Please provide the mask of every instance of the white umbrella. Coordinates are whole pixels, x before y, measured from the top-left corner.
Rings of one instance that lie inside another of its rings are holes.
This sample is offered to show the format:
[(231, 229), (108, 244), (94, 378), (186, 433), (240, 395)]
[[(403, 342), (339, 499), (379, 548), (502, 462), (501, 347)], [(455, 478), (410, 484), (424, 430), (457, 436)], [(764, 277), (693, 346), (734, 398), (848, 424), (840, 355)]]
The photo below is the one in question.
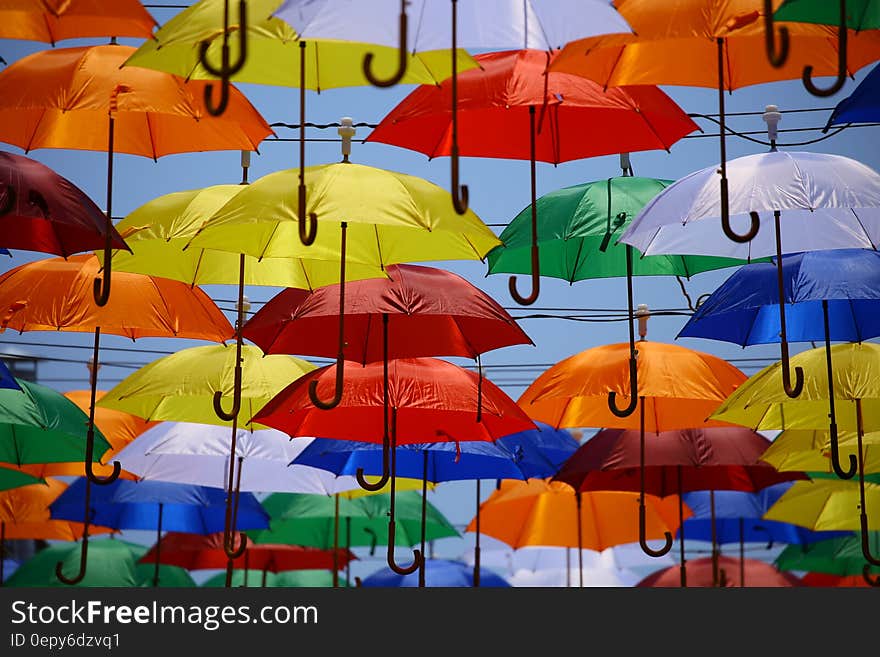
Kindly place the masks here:
[[(182, 422), (162, 422), (140, 435), (116, 455), (123, 469), (145, 480), (156, 480), (228, 488), (229, 456), (230, 435), (228, 427)], [(272, 429), (249, 431), (238, 428), (235, 450), (239, 482), (238, 490), (243, 491), (306, 493), (330, 495), (359, 488), (356, 478), (349, 476), (338, 476), (322, 469), (301, 465), (289, 465), (313, 439), (309, 438), (292, 439), (285, 433)]]
[[(564, 568), (543, 569), (535, 571), (524, 569), (519, 570), (504, 577), (513, 587), (567, 587), (572, 582), (577, 582), (580, 575), (579, 570), (575, 567), (566, 572)], [(629, 571), (603, 567), (584, 567), (583, 576), (584, 587), (632, 587), (643, 578)]]

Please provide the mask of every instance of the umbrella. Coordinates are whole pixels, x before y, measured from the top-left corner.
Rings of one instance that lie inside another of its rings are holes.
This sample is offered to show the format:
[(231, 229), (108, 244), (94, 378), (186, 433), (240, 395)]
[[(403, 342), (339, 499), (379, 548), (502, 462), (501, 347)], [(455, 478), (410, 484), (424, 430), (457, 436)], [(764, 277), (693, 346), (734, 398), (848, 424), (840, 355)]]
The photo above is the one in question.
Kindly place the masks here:
[(109, 297), (111, 271), (109, 262), (113, 246), (111, 240), (113, 164), (114, 153), (119, 152), (157, 158), (168, 154), (201, 151), (254, 149), (273, 130), (237, 89), (230, 99), (233, 105), (223, 119), (205, 115), (205, 106), (199, 95), (206, 83), (196, 81), (187, 83), (180, 77), (145, 69), (119, 67), (135, 48), (113, 44), (41, 51), (18, 60), (0, 73), (0, 140), (30, 151), (39, 148), (68, 148), (107, 152), (107, 190), (103, 279), (95, 279), (94, 298), (98, 305), (105, 305)]
[[(328, 588), (333, 586), (333, 573), (326, 570), (308, 570), (286, 571), (274, 573), (265, 570), (261, 571), (255, 570), (238, 570), (233, 573), (232, 587), (309, 587)], [(220, 574), (209, 578), (202, 583), (201, 587), (225, 587), (224, 575)], [(349, 586), (346, 582), (343, 586)]]
[(80, 188), (45, 165), (25, 156), (0, 151), (0, 216), (15, 229), (5, 230), (0, 242), (4, 247), (56, 254), (65, 257), (74, 253), (103, 247), (108, 237), (114, 249), (128, 249), (127, 245), (112, 225), (108, 226), (103, 212)]
[[(692, 586), (701, 587), (713, 587), (717, 586), (728, 587), (744, 586), (765, 588), (774, 587), (790, 587), (802, 585), (798, 578), (788, 573), (781, 572), (773, 566), (762, 561), (754, 559), (746, 559), (742, 565), (739, 560), (722, 556), (717, 559), (720, 576), (720, 585), (713, 575), (714, 571), (712, 558), (703, 558), (689, 561), (686, 566), (688, 573), (688, 579)], [(637, 587), (679, 587), (679, 577), (676, 566), (651, 574), (635, 585)], [(743, 572), (746, 577), (742, 579)]]
[(36, 483), (41, 482), (41, 478), (27, 472), (22, 468), (18, 467), (14, 467), (10, 464), (4, 464), (0, 463), (0, 491), (15, 489), (22, 486), (27, 486)]
[(0, 360), (0, 388), (16, 390), (20, 390), (21, 389), (12, 373), (4, 363)]
[[(880, 336), (880, 324), (876, 320), (880, 294), (880, 259), (875, 251), (864, 249), (842, 249), (801, 253), (783, 257), (782, 268), (783, 285), (787, 306), (784, 319), (779, 313), (779, 291), (774, 282), (778, 270), (774, 264), (747, 265), (737, 271), (703, 302), (679, 333), (677, 337), (699, 337), (722, 340), (741, 345), (775, 343), (784, 335), (791, 341), (807, 341), (824, 340), (827, 356), (827, 380), (833, 383), (830, 341), (860, 341)], [(844, 470), (840, 465), (833, 389), (829, 389), (831, 450), (834, 469), (841, 478), (850, 478), (855, 474), (856, 458), (851, 454), (849, 470)]]
[(481, 569), (478, 580), (474, 576), (474, 571), (467, 563), (442, 559), (426, 559), (426, 575), (424, 584), (420, 583), (419, 578), (412, 575), (401, 575), (388, 568), (382, 568), (362, 580), (360, 586), (367, 588), (374, 587), (408, 588), (421, 586), (434, 587), (475, 587), (477, 580), (482, 587), (511, 587), (510, 583), (498, 574), (488, 569)]
[(156, 22), (139, 0), (115, 0), (109, 3), (101, 0), (48, 0), (37, 2), (30, 0), (5, 0), (0, 11), (0, 38), (38, 41), (52, 44), (65, 39), (106, 36), (111, 37), (127, 37), (150, 39)]
[(775, 52), (774, 20), (837, 26), (837, 36), (838, 64), (836, 81), (828, 88), (818, 88), (812, 80), (813, 66), (809, 65), (804, 68), (802, 78), (805, 88), (813, 95), (823, 97), (834, 95), (842, 88), (849, 73), (847, 61), (847, 43), (849, 31), (874, 30), (880, 28), (880, 4), (873, 0), (839, 0), (836, 12), (834, 3), (827, 0), (784, 0), (774, 13), (770, 0), (765, 0), (764, 10), (768, 57), (775, 67), (783, 65), (787, 57), (789, 44), (788, 28), (784, 27), (780, 29), (780, 52), (778, 57)]
[[(760, 458), (781, 471), (798, 470), (813, 473), (830, 473), (835, 472), (830, 455), (832, 448), (829, 431), (794, 430), (790, 429), (780, 433)], [(863, 456), (865, 473), (880, 473), (880, 433), (874, 432), (863, 435)], [(847, 459), (856, 460), (856, 450), (858, 442), (857, 432), (841, 432), (838, 438), (838, 454)]]
[[(537, 50), (515, 50), (475, 56), (482, 68), (462, 73), (458, 79), (463, 95), (460, 111), (462, 116), (461, 155), (483, 157), (529, 159), (531, 170), (531, 258), (532, 292), (527, 298), (517, 294), (514, 277), (510, 281), (510, 293), (519, 304), (533, 304), (539, 292), (540, 269), (538, 242), (535, 162), (539, 161), (556, 163), (605, 154), (668, 148), (685, 135), (697, 129), (696, 125), (660, 88), (646, 87), (606, 90), (590, 80), (565, 74), (546, 74), (546, 68), (555, 55)], [(450, 80), (438, 86), (422, 86), (401, 101), (370, 134), (366, 141), (386, 143), (422, 152), (431, 157), (451, 154), (454, 164), (452, 187), (457, 190), (457, 136), (449, 140), (450, 113), (454, 120), (458, 113), (449, 111)], [(540, 108), (540, 121), (536, 125), (536, 108)]]
[[(634, 361), (629, 343), (593, 347), (559, 362), (544, 372), (526, 389), (517, 402), (533, 418), (557, 427), (599, 427), (640, 429), (640, 490), (645, 491), (645, 433), (719, 425), (706, 419), (747, 376), (723, 359), (678, 346), (646, 341), (643, 337), (638, 343), (638, 359)], [(646, 553), (660, 556), (672, 549), (672, 534), (667, 534), (665, 546), (659, 552), (647, 546), (643, 537), (640, 542)], [(627, 395), (629, 409), (639, 407), (639, 413), (630, 415), (619, 410), (615, 401), (617, 395)], [(633, 381), (639, 382), (637, 391), (629, 388)], [(640, 526), (645, 514), (644, 505), (640, 513)]]
[[(805, 476), (798, 473), (780, 473), (770, 464), (758, 461), (771, 442), (757, 433), (741, 427), (713, 427), (660, 432), (650, 439), (650, 449), (642, 457), (640, 432), (626, 429), (605, 429), (590, 438), (561, 467), (553, 478), (567, 483), (579, 491), (600, 490), (640, 490), (659, 496), (677, 494), (684, 504), (688, 501), (682, 497), (685, 492), (699, 490), (731, 490), (754, 491), (779, 482)], [(684, 543), (685, 527), (681, 527), (679, 533), (682, 586), (686, 586), (685, 551)], [(685, 522), (680, 514), (680, 525)]]
[(869, 585), (862, 576), (849, 575), (845, 576), (830, 575), (823, 573), (805, 573), (800, 579), (802, 586), (819, 587), (865, 587)]
[[(248, 321), (242, 334), (268, 353), (284, 353), (343, 358), (363, 364), (373, 361), (426, 356), (458, 356), (475, 358), (479, 366), (481, 354), (505, 346), (533, 343), (515, 321), (497, 302), (460, 276), (440, 269), (410, 265), (391, 265), (386, 270), (388, 278), (367, 280), (348, 284), (345, 311), (345, 333), (339, 335), (340, 343), (334, 341), (333, 331), (340, 318), (339, 286), (327, 286), (310, 293), (291, 289), (284, 291), (272, 299)], [(369, 490), (378, 490), (388, 482), (388, 428), (386, 423), (383, 439), (383, 466), (380, 480), (374, 484), (366, 481), (362, 473), (355, 473), (361, 486)], [(344, 368), (340, 359), (336, 365), (337, 384), (334, 400), (342, 394)], [(482, 368), (477, 393), (477, 422), (481, 419)], [(388, 378), (383, 370), (383, 397), (387, 397)]]
[[(713, 167), (712, 184), (720, 197), (722, 224), (729, 239), (747, 240), (750, 234), (738, 235), (730, 229), (728, 214), (729, 200), (726, 148), (726, 119), (724, 92), (756, 84), (800, 78), (804, 65), (813, 64), (820, 75), (837, 73), (838, 45), (833, 29), (826, 26), (791, 22), (785, 25), (796, 44), (783, 66), (773, 66), (762, 51), (769, 33), (760, 15), (766, 6), (762, 0), (736, 0), (708, 5), (702, 0), (668, 0), (661, 6), (651, 0), (619, 0), (615, 5), (633, 29), (635, 35), (614, 35), (574, 41), (566, 45), (552, 64), (550, 70), (581, 75), (609, 87), (624, 85), (676, 85), (718, 88), (720, 177), (716, 182), (718, 166)], [(846, 46), (850, 69), (854, 71), (878, 59), (879, 33), (868, 31), (849, 34)], [(716, 60), (717, 69), (705, 64)]]
[[(295, 436), (316, 436), (388, 444), (390, 456), (391, 505), (389, 519), (388, 564), (395, 571), (414, 572), (421, 562), (421, 551), (414, 550), (415, 560), (412, 568), (400, 568), (393, 561), (396, 460), (398, 438), (402, 444), (450, 441), (494, 441), (504, 435), (536, 427), (510, 398), (492, 383), (463, 368), (435, 358), (402, 358), (363, 365), (345, 360), (349, 386), (343, 389), (339, 405), (327, 410), (317, 409), (311, 402), (311, 396), (320, 397), (319, 391), (336, 384), (331, 380), (334, 365), (319, 369), (287, 387), (262, 409), (253, 419)], [(474, 399), (482, 410), (478, 418), (474, 412)]]
[[(823, 429), (827, 422), (828, 393), (820, 390), (822, 379), (827, 377), (827, 360), (829, 356), (834, 360), (832, 372), (833, 385), (828, 385), (826, 390), (834, 390), (839, 425), (842, 430), (857, 432), (856, 458), (859, 477), (860, 513), (865, 559), (871, 563), (880, 565), (880, 560), (871, 554), (867, 538), (869, 523), (867, 515), (863, 439), (866, 427), (876, 427), (879, 395), (875, 389), (880, 363), (880, 345), (870, 343), (833, 345), (830, 349), (810, 349), (792, 357), (791, 364), (804, 372), (805, 385), (802, 394), (796, 398), (790, 398), (785, 390), (780, 390), (780, 378), (784, 378), (788, 368), (779, 363), (767, 367), (754, 375), (727, 399), (712, 416), (713, 418), (762, 429)], [(780, 377), (780, 367), (786, 368)]]
[[(858, 575), (862, 580), (862, 585), (875, 586), (876, 579), (870, 575), (880, 575), (880, 568), (866, 564), (861, 549), (860, 537), (848, 536), (820, 541), (807, 545), (792, 545), (785, 548), (774, 561), (774, 565), (781, 570), (792, 571), (804, 571), (844, 577)], [(874, 553), (880, 553), (880, 532), (871, 532), (869, 539)]]
[(880, 94), (880, 66), (875, 66), (849, 96), (838, 103), (835, 107), (823, 131), (827, 132), (831, 125), (837, 125), (855, 123), (876, 122), (880, 116), (880, 104), (877, 103), (877, 99)]

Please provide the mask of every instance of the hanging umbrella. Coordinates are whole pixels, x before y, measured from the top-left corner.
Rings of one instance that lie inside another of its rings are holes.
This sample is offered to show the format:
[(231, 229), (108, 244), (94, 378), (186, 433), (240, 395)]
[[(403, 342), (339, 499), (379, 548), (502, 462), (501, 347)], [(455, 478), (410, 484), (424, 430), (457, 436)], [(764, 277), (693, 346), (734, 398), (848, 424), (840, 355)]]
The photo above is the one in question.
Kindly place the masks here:
[(0, 360), (0, 388), (6, 389), (21, 390), (21, 389), (12, 373), (4, 363)]
[(110, 37), (127, 37), (150, 39), (156, 22), (139, 0), (116, 0), (109, 2), (98, 0), (42, 0), (38, 3), (31, 0), (4, 0), (0, 12), (0, 38), (38, 41), (55, 45), (59, 40), (105, 36)]
[(833, 125), (856, 123), (876, 122), (880, 117), (880, 104), (876, 101), (880, 95), (880, 66), (875, 66), (849, 96), (838, 103), (834, 109), (824, 129), (824, 133)]
[[(798, 470), (813, 473), (830, 473), (835, 472), (831, 455), (832, 447), (829, 431), (793, 430), (789, 429), (780, 433), (760, 458), (780, 471)], [(864, 446), (863, 450), (864, 468), (866, 473), (880, 473), (880, 432), (864, 433), (863, 440)], [(858, 443), (858, 432), (841, 432), (838, 436), (838, 455), (845, 459), (857, 460), (856, 450)]]
[(188, 82), (173, 75), (137, 68), (119, 68), (135, 48), (113, 44), (41, 51), (18, 60), (0, 73), (0, 140), (30, 151), (39, 148), (65, 148), (106, 151), (108, 158), (103, 279), (95, 279), (94, 298), (98, 305), (105, 305), (109, 297), (111, 269), (108, 263), (114, 246), (111, 241), (112, 209), (113, 155), (118, 152), (157, 158), (169, 154), (199, 151), (228, 150), (253, 150), (272, 130), (251, 104), (236, 89), (231, 97), (232, 106), (223, 118), (207, 117), (201, 94), (206, 84), (202, 82)]
[[(713, 559), (703, 558), (689, 561), (686, 566), (688, 573), (688, 580), (694, 587), (737, 587), (742, 586), (768, 588), (773, 587), (793, 587), (802, 585), (798, 578), (788, 573), (781, 572), (773, 566), (762, 561), (754, 559), (746, 559), (743, 565), (737, 559), (721, 556), (718, 560), (718, 570), (721, 574), (720, 585), (713, 576)], [(678, 568), (674, 567), (650, 575), (634, 586), (638, 587), (677, 587), (679, 583)], [(746, 573), (744, 583), (740, 576), (742, 572)]]
[[(481, 354), (501, 347), (533, 343), (507, 312), (494, 300), (460, 276), (440, 269), (410, 265), (392, 265), (385, 270), (389, 278), (367, 280), (348, 284), (345, 311), (345, 333), (337, 345), (333, 333), (340, 319), (339, 286), (327, 286), (310, 293), (291, 289), (284, 291), (272, 299), (248, 321), (242, 334), (268, 353), (285, 353), (332, 357), (338, 354), (346, 360), (365, 364), (372, 361), (429, 356), (457, 356), (475, 358), (479, 366)], [(383, 466), (378, 483), (368, 483), (362, 473), (354, 473), (363, 488), (376, 491), (389, 481), (387, 424), (383, 442)], [(335, 370), (338, 378), (334, 399), (341, 395), (344, 369), (339, 361)], [(481, 420), (482, 369), (477, 394), (477, 421)], [(383, 371), (383, 397), (387, 397), (388, 380)]]
[(805, 573), (800, 579), (802, 586), (817, 587), (862, 587), (871, 586), (860, 576), (851, 575), (843, 576), (831, 575), (823, 573)]
[[(729, 223), (729, 186), (736, 191), (737, 183), (728, 184), (726, 145), (726, 118), (724, 92), (756, 84), (800, 78), (804, 65), (812, 64), (819, 75), (836, 74), (838, 66), (838, 44), (832, 27), (795, 23), (785, 23), (795, 45), (785, 63), (779, 67), (772, 65), (763, 51), (767, 32), (761, 15), (766, 6), (762, 0), (736, 0), (708, 5), (702, 0), (669, 0), (661, 6), (651, 0), (618, 0), (615, 5), (633, 29), (634, 35), (612, 35), (574, 41), (566, 45), (551, 65), (550, 70), (584, 76), (606, 87), (625, 85), (672, 85), (718, 88), (720, 167), (712, 166), (713, 176), (706, 192), (706, 201), (720, 197), (722, 225), (728, 238), (739, 243), (751, 239), (754, 229), (745, 234), (734, 232)], [(849, 34), (846, 47), (849, 67), (854, 71), (880, 58), (880, 34), (869, 31)], [(705, 64), (717, 60), (717, 68)], [(709, 189), (712, 185), (717, 191), (711, 195)]]
[[(533, 418), (557, 427), (599, 427), (640, 429), (640, 490), (645, 491), (645, 431), (656, 433), (677, 429), (718, 426), (717, 422), (707, 421), (708, 416), (747, 376), (722, 359), (678, 346), (646, 341), (643, 337), (637, 344), (638, 359), (634, 361), (629, 343), (594, 347), (559, 362), (543, 373), (526, 389), (517, 402)], [(649, 548), (643, 537), (640, 543), (647, 554), (661, 556), (671, 550), (673, 541), (671, 533), (666, 536), (666, 545), (659, 551)], [(626, 395), (629, 409), (639, 408), (639, 413), (629, 415), (617, 410), (616, 395)], [(643, 504), (640, 513), (640, 525), (644, 524), (645, 509)], [(633, 381), (639, 382), (637, 391), (629, 388)]]
[(426, 576), (424, 584), (420, 584), (419, 578), (412, 575), (401, 575), (388, 568), (382, 568), (363, 579), (360, 585), (365, 588), (376, 587), (409, 588), (421, 586), (434, 587), (472, 587), (479, 581), (480, 587), (511, 587), (510, 583), (498, 574), (488, 569), (482, 569), (478, 580), (474, 576), (473, 570), (469, 565), (462, 562), (440, 559), (426, 559)]
[(113, 225), (108, 227), (104, 213), (80, 188), (45, 165), (25, 156), (0, 151), (0, 217), (16, 228), (4, 231), (0, 244), (9, 248), (50, 253), (66, 257), (80, 251), (102, 248), (108, 239), (114, 249), (129, 249)]
[[(866, 564), (861, 548), (861, 542), (859, 537), (849, 536), (820, 541), (807, 545), (792, 545), (785, 548), (774, 561), (774, 565), (782, 571), (807, 571), (817, 574), (833, 575), (843, 577), (857, 575), (862, 581), (861, 585), (875, 586), (878, 579), (872, 576), (880, 575), (880, 568)], [(880, 533), (871, 531), (869, 538), (873, 553), (880, 553)]]
[[(333, 586), (333, 573), (326, 570), (308, 570), (286, 571), (274, 573), (265, 570), (261, 571), (255, 570), (238, 570), (233, 573), (232, 587), (305, 587), (328, 588)], [(225, 577), (221, 574), (206, 579), (200, 586), (204, 587), (225, 587)], [(347, 582), (342, 586), (348, 586)]]
[[(875, 251), (866, 249), (823, 250), (783, 256), (782, 275), (787, 308), (783, 319), (779, 311), (779, 289), (775, 282), (777, 267), (773, 264), (753, 264), (739, 269), (701, 304), (679, 333), (677, 337), (698, 337), (728, 341), (743, 346), (778, 342), (783, 334), (791, 341), (824, 341), (827, 355), (827, 380), (832, 383), (830, 349), (831, 341), (860, 341), (880, 336), (880, 324), (876, 319), (880, 300), (880, 261)], [(856, 458), (851, 454), (849, 468), (845, 471), (840, 464), (833, 390), (829, 389), (830, 415), (830, 444), (834, 469), (841, 478), (850, 478), (856, 473)]]
[[(583, 158), (616, 153), (668, 148), (698, 127), (661, 89), (650, 87), (604, 90), (600, 85), (580, 77), (563, 74), (546, 75), (546, 68), (555, 55), (537, 50), (515, 50), (475, 56), (481, 67), (458, 76), (461, 89), (461, 155), (468, 156), (531, 160), (531, 259), (532, 291), (528, 297), (519, 296), (512, 276), (510, 283), (511, 296), (520, 304), (531, 304), (538, 298), (540, 277), (536, 197), (536, 161), (558, 163)], [(459, 114), (449, 110), (450, 80), (438, 86), (422, 86), (399, 103), (370, 134), (366, 141), (386, 143), (422, 152), (431, 157), (451, 154), (456, 165), (458, 152), (453, 152), (449, 140), (450, 118)], [(453, 173), (453, 188), (457, 191), (457, 175)], [(540, 116), (536, 124), (536, 110), (540, 110)], [(454, 135), (452, 145), (458, 145)]]

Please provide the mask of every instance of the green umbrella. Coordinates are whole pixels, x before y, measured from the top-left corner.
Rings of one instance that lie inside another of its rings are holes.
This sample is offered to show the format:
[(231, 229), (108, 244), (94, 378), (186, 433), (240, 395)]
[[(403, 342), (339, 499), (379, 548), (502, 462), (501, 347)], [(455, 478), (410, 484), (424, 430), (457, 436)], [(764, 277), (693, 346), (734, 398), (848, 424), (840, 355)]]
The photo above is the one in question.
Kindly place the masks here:
[(10, 468), (0, 466), (0, 491), (12, 489), (36, 483), (45, 483), (45, 480), (28, 474), (24, 472)]
[[(236, 570), (233, 574), (231, 586), (236, 587), (246, 586), (251, 587), (328, 587), (333, 587), (333, 575), (331, 571), (323, 570), (311, 570), (289, 571), (275, 573), (257, 570)], [(206, 580), (201, 587), (225, 587), (225, 574), (221, 573)], [(344, 581), (340, 586), (349, 586)]]
[[(880, 574), (880, 567), (870, 565), (866, 562), (862, 551), (861, 536), (856, 535), (826, 540), (804, 545), (789, 545), (776, 557), (775, 564), (779, 570), (816, 572), (844, 576), (849, 575), (862, 574), (869, 583), (875, 586), (872, 575)], [(880, 553), (880, 531), (869, 532), (868, 539), (873, 554)]]
[[(0, 389), (0, 463), (8, 463), (17, 465), (84, 461), (85, 455), (88, 416), (70, 400), (51, 388), (17, 378), (22, 390)], [(95, 454), (100, 455), (112, 447), (105, 437), (95, 428)]]
[[(113, 539), (91, 540), (87, 558), (88, 570), (84, 578), (74, 585), (81, 587), (132, 587), (151, 586), (154, 572), (151, 564), (139, 569), (137, 561), (145, 552), (148, 547)], [(51, 587), (65, 585), (56, 577), (56, 564), (61, 561), (64, 572), (76, 572), (80, 566), (81, 551), (79, 542), (59, 542), (42, 549), (15, 571), (3, 584), (8, 587)], [(160, 586), (195, 586), (194, 582), (183, 569), (170, 567), (160, 573)]]

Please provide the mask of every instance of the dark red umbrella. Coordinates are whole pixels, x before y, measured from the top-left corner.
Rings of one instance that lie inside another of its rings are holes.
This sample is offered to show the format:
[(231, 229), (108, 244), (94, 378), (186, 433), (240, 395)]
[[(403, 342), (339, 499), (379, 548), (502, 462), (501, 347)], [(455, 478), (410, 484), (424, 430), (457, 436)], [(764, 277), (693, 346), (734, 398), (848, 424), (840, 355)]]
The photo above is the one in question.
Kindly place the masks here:
[[(563, 465), (553, 478), (569, 484), (580, 491), (615, 490), (638, 491), (663, 497), (701, 490), (732, 490), (753, 492), (784, 481), (807, 478), (802, 472), (779, 472), (772, 465), (759, 460), (772, 442), (752, 430), (742, 426), (685, 429), (660, 432), (644, 438), (638, 430), (604, 429), (586, 441)], [(680, 532), (680, 586), (686, 586), (683, 521)]]
[[(606, 89), (589, 79), (564, 73), (545, 72), (558, 53), (524, 49), (475, 55), (480, 67), (457, 75), (457, 123), (455, 129), (459, 155), (467, 156), (530, 160), (531, 165), (532, 245), (532, 293), (524, 298), (517, 293), (514, 277), (510, 281), (510, 293), (519, 304), (533, 304), (539, 293), (535, 161), (555, 163), (609, 154), (658, 149), (668, 150), (673, 143), (699, 128), (672, 99), (656, 86), (619, 87)], [(366, 141), (386, 143), (418, 151), (431, 157), (451, 155), (453, 142), (452, 78), (438, 85), (422, 85), (401, 101), (370, 134)], [(457, 169), (453, 167), (453, 187), (457, 190)]]
[[(104, 248), (107, 228), (107, 220), (103, 211), (77, 186), (48, 167), (28, 157), (0, 151), (0, 216), (6, 227), (0, 239), (0, 247), (48, 253), (66, 257), (76, 253)], [(110, 227), (112, 248), (130, 250), (114, 227)]]
[[(291, 570), (304, 570), (319, 569), (324, 570), (341, 569), (357, 557), (349, 550), (341, 548), (335, 550), (289, 545), (255, 544), (242, 533), (236, 537), (235, 545), (244, 538), (247, 547), (243, 554), (232, 561), (233, 569), (260, 570), (276, 573)], [(229, 558), (224, 548), (223, 532), (203, 535), (175, 532), (169, 532), (140, 559), (140, 563), (157, 563), (177, 566), (190, 570), (227, 568)]]
[[(721, 575), (721, 587), (789, 587), (802, 586), (801, 581), (792, 574), (780, 571), (768, 563), (753, 559), (741, 560), (723, 556), (718, 559)], [(698, 587), (709, 587), (718, 586), (713, 579), (713, 567), (711, 558), (707, 557), (689, 561), (686, 566), (690, 585)], [(638, 583), (635, 587), (679, 587), (678, 567), (674, 566), (653, 573)]]
[[(315, 381), (318, 394), (325, 395), (335, 387), (335, 364), (315, 370), (296, 380), (279, 393), (252, 418), (254, 422), (286, 432), (291, 436), (311, 436), (389, 444), (390, 501), (387, 560), (390, 568), (401, 574), (413, 573), (422, 563), (422, 552), (414, 550), (415, 562), (405, 569), (394, 563), (396, 446), (400, 444), (471, 441), (494, 441), (506, 435), (538, 428), (516, 402), (488, 380), (481, 380), (477, 373), (436, 358), (413, 358), (363, 364), (347, 361), (343, 366), (347, 382), (338, 405), (326, 411), (315, 407), (308, 392)], [(479, 405), (483, 411), (479, 419), (475, 412)]]

